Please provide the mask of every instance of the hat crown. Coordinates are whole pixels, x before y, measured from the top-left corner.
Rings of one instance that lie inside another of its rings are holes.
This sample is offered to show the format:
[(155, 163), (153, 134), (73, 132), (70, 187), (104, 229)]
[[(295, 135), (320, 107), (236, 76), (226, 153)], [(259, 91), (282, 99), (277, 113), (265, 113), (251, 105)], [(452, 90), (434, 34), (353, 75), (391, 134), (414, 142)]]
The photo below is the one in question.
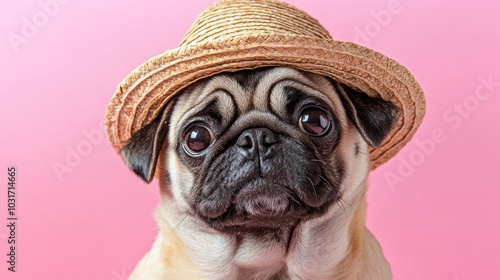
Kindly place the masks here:
[(196, 44), (200, 44), (213, 41), (259, 34), (283, 34), (313, 37), (323, 39), (332, 39), (329, 33), (320, 25), (318, 21), (307, 14), (303, 11), (295, 7), (277, 0), (223, 0), (216, 3), (203, 12), (197, 19), (180, 44), (182, 46)]

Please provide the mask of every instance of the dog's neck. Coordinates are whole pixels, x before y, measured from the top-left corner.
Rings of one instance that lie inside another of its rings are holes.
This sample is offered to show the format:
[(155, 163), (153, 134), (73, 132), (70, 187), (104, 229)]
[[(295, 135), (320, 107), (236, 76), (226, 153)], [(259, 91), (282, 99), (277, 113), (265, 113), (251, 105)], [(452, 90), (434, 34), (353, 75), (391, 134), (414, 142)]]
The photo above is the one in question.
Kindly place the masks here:
[[(177, 210), (173, 201), (163, 202), (157, 213), (158, 222), (162, 226), (160, 234), (152, 250), (141, 262), (139, 266), (152, 262), (160, 262), (159, 270), (151, 273), (151, 279), (222, 279), (226, 280), (261, 279), (279, 280), (286, 279), (391, 279), (390, 270), (377, 242), (365, 226), (366, 200), (363, 190), (360, 197), (347, 205), (338, 204), (339, 209), (333, 209), (329, 217), (301, 223), (292, 231), (288, 248), (278, 242), (248, 237), (239, 238), (214, 232), (194, 218), (178, 213), (166, 213)], [(175, 221), (170, 217), (178, 217)], [(159, 278), (152, 278), (157, 274)]]

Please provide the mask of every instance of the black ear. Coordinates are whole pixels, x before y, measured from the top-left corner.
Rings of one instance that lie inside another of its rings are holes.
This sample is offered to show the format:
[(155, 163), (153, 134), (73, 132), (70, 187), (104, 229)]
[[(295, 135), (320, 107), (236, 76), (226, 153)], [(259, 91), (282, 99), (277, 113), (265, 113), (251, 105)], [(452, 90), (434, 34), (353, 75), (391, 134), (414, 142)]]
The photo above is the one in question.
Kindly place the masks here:
[(370, 145), (374, 147), (378, 147), (396, 124), (402, 112), (400, 108), (388, 101), (379, 98), (371, 97), (366, 94), (353, 89), (345, 85), (336, 83), (336, 88), (339, 93), (349, 119), (356, 127), (360, 132), (365, 141)]
[(128, 166), (132, 171), (148, 183), (151, 182), (154, 176), (157, 160), (168, 133), (169, 114), (170, 108), (166, 108), (163, 113), (158, 116), (150, 123), (132, 135), (132, 136), (125, 144), (120, 153)]

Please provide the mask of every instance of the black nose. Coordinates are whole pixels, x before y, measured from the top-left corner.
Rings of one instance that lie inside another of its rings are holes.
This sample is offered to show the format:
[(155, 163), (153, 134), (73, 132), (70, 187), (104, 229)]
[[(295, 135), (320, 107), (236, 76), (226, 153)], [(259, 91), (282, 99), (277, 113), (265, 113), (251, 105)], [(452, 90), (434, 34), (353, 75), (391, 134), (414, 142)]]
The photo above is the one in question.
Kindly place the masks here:
[(252, 128), (246, 130), (241, 133), (238, 139), (236, 144), (239, 148), (239, 152), (245, 157), (249, 159), (254, 159), (258, 157), (264, 159), (272, 157), (273, 153), (271, 147), (277, 142), (277, 138), (275, 134), (269, 129), (265, 128)]

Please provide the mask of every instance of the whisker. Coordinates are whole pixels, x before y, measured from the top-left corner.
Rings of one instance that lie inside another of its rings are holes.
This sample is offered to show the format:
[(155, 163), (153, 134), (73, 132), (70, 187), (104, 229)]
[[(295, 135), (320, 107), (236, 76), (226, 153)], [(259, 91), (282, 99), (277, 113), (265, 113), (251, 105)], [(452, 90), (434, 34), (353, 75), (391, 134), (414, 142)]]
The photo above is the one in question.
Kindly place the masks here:
[(180, 225), (189, 215), (189, 213), (187, 213), (179, 222), (171, 231), (170, 233), (173, 233)]
[(310, 182), (310, 183), (315, 196), (316, 198), (317, 196), (317, 194), (315, 186), (311, 179), (308, 177), (305, 178)]
[(341, 196), (338, 200), (338, 202), (340, 206), (343, 210), (344, 214), (347, 215), (347, 211), (345, 207), (344, 203), (348, 204)]
[(300, 204), (300, 202), (292, 195), (288, 192), (285, 192), (285, 194), (291, 198), (295, 203)]

